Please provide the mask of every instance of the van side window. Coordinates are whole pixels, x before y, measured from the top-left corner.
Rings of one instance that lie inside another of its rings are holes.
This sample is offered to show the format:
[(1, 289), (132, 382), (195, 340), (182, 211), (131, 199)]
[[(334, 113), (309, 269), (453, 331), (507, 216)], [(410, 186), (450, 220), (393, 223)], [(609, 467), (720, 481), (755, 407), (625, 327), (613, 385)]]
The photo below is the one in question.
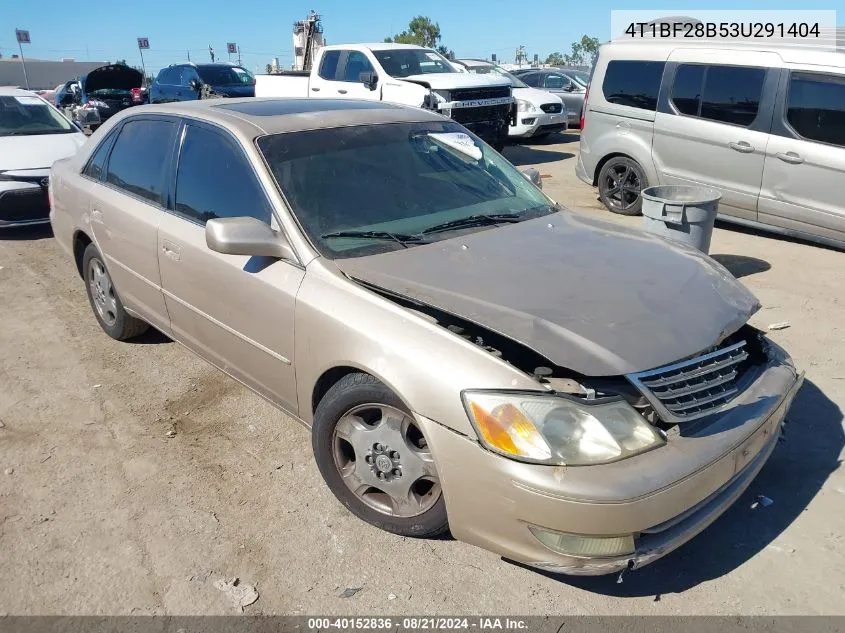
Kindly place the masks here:
[(644, 61), (616, 60), (608, 63), (602, 87), (604, 97), (609, 103), (642, 109), (656, 111), (658, 96), (665, 64), (664, 62)]
[(702, 65), (682, 64), (677, 69), (671, 95), (672, 102), (679, 113), (692, 116), (699, 116), (702, 89), (706, 67)]
[(341, 51), (337, 50), (332, 50), (324, 53), (320, 64), (319, 73), (318, 73), (321, 78), (328, 80), (334, 80), (336, 75), (339, 60)]
[(705, 76), (700, 116), (703, 118), (743, 126), (749, 125), (756, 119), (766, 71), (761, 68), (724, 66), (708, 66)]
[(845, 147), (845, 77), (831, 75), (792, 73), (790, 80), (787, 107), (787, 121), (797, 133), (806, 139)]

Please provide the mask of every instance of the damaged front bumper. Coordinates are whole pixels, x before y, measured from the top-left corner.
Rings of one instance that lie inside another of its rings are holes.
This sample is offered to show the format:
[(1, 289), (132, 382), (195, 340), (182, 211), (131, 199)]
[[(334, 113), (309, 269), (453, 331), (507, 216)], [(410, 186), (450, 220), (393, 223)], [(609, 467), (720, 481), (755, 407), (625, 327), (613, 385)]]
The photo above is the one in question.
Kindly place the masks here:
[[(747, 488), (774, 450), (784, 418), (803, 380), (784, 351), (769, 342), (765, 362), (749, 387), (732, 401), (732, 406), (684, 431), (670, 435), (664, 447), (622, 461), (595, 466), (555, 467), (521, 463), (493, 454), (474, 441), (428, 419), (417, 416), (435, 455), (452, 532), (456, 538), (485, 548), (522, 563), (554, 572), (577, 575), (601, 575), (641, 567), (662, 557), (693, 538), (726, 511)], [(583, 541), (620, 537), (634, 541), (630, 552), (610, 557), (575, 555), (550, 549), (534, 535), (538, 530), (575, 536)]]

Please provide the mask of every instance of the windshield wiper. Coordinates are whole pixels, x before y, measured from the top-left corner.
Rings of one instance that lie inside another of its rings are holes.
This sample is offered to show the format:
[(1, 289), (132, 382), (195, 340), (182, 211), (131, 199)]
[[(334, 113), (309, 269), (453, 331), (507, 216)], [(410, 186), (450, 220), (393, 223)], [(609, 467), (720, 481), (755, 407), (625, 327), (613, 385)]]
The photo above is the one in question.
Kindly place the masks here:
[(502, 213), (500, 214), (478, 214), (435, 225), (421, 231), (422, 235), (455, 229), (494, 225), (502, 223), (512, 223), (522, 221), (521, 214), (511, 213)]
[(328, 233), (320, 236), (322, 238), (359, 238), (370, 239), (391, 240), (395, 241), (407, 249), (407, 242), (412, 242), (418, 244), (424, 244), (429, 242), (421, 235), (415, 235), (389, 232), (385, 231), (370, 231), (349, 230)]

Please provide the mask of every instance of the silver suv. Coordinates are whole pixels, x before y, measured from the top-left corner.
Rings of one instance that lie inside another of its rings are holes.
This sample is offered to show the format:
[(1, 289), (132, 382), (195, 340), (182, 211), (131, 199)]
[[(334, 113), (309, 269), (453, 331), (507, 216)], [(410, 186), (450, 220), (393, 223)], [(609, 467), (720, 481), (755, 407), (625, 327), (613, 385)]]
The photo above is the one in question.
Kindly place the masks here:
[(635, 216), (641, 210), (640, 190), (654, 184), (704, 184), (721, 190), (720, 218), (845, 248), (845, 207), (840, 184), (845, 173), (845, 53), (744, 43), (731, 44), (662, 42), (640, 43), (614, 41), (601, 47), (586, 103), (576, 173), (583, 180), (597, 187), (602, 201), (612, 212)]

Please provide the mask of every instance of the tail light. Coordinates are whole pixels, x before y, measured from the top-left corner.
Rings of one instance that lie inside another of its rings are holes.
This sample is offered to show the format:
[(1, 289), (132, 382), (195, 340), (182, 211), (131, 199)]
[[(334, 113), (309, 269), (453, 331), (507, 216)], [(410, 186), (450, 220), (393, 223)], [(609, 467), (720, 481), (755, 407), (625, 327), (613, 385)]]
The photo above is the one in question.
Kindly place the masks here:
[(142, 88), (131, 88), (131, 98), (134, 103), (141, 103), (143, 100)]
[(584, 131), (585, 121), (585, 116), (589, 94), (589, 89), (590, 87), (588, 83), (585, 91), (585, 95), (582, 107), (579, 125), (581, 130)]

